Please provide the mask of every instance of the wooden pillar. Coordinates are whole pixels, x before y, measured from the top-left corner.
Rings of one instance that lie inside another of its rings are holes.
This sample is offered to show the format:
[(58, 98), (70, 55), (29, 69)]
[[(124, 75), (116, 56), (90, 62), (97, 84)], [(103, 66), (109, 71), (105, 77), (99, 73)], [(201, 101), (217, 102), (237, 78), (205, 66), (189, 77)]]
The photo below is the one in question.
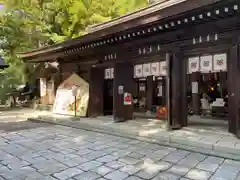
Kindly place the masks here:
[(146, 82), (147, 80), (147, 103), (146, 107), (147, 113), (151, 113), (153, 102), (153, 89), (154, 87), (153, 76), (148, 76)]
[(104, 69), (102, 68), (91, 68), (90, 71), (89, 91), (89, 101), (88, 116), (93, 117), (95, 117), (103, 115), (103, 93), (104, 75)]
[[(124, 93), (129, 93), (132, 95), (133, 95), (134, 89), (134, 78), (133, 80), (134, 73), (134, 69), (132, 63), (117, 63), (115, 64), (114, 77), (114, 91), (113, 106), (113, 110), (114, 118), (115, 122), (120, 122), (128, 120), (130, 120), (133, 118), (133, 114), (134, 106), (133, 101), (131, 105), (124, 105)], [(119, 92), (119, 87), (122, 86), (123, 88), (123, 93)]]
[(187, 101), (186, 86), (186, 82), (185, 77), (186, 79), (185, 64), (184, 59), (182, 53), (176, 53), (174, 54), (170, 54), (169, 57), (169, 62), (170, 88), (168, 96), (170, 96), (170, 99), (169, 124), (172, 129), (178, 129), (186, 125), (187, 121)]
[(196, 83), (197, 85), (197, 92), (192, 92), (192, 106), (193, 110), (196, 115), (200, 115), (200, 98), (201, 100), (199, 89), (200, 85), (200, 81), (201, 75), (200, 77), (200, 72), (193, 72), (191, 75), (191, 84), (192, 82), (191, 87), (192, 85), (192, 84)]
[(239, 96), (239, 89), (240, 91), (238, 79), (240, 74), (239, 71), (239, 49), (239, 45), (235, 45), (230, 49), (228, 61), (228, 105), (229, 125), (229, 132), (230, 132), (237, 135), (239, 131), (239, 118), (240, 120), (238, 109), (240, 97)]

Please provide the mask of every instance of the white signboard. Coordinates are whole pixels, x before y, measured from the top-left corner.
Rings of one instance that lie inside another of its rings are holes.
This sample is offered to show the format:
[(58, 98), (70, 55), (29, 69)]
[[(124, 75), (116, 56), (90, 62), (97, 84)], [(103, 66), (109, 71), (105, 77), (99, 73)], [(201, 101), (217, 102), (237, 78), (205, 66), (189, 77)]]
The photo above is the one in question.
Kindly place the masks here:
[(109, 68), (110, 69), (105, 69), (105, 79), (111, 79), (111, 69)]
[(46, 96), (47, 92), (47, 86), (46, 79), (44, 78), (40, 78), (40, 96), (42, 97)]
[(53, 111), (55, 112), (53, 113), (65, 114), (69, 114), (69, 105), (73, 103), (74, 103), (74, 99), (75, 99), (72, 92), (72, 89), (58, 89), (57, 92), (55, 101)]
[(197, 94), (198, 92), (198, 82), (192, 82), (192, 94)]
[(200, 66), (199, 61), (199, 57), (191, 57), (193, 58), (189, 58), (188, 61), (188, 71), (191, 75), (191, 73), (199, 71), (200, 67), (199, 69)]
[(157, 96), (160, 97), (162, 97), (163, 93), (163, 89), (162, 85), (158, 85), (158, 92)]
[(123, 94), (124, 92), (124, 86), (120, 85), (122, 86), (118, 86), (118, 92), (119, 94)]
[(156, 63), (151, 63), (151, 74), (154, 76), (159, 76), (159, 62), (154, 62)]
[(114, 79), (114, 68), (111, 68), (110, 71), (111, 72), (110, 77), (112, 79)]
[(134, 76), (135, 78), (139, 78), (143, 77), (143, 66), (141, 65), (135, 65), (134, 68)]
[(147, 64), (143, 64), (143, 77), (146, 77), (151, 75), (151, 64), (149, 63)]
[(207, 55), (209, 56), (201, 56), (200, 59), (200, 71), (204, 73), (208, 73), (212, 71), (213, 69), (213, 56), (211, 55)]
[(165, 61), (163, 61), (159, 63), (160, 67), (160, 76), (166, 76), (167, 74), (167, 62)]
[(215, 55), (214, 55), (213, 60), (214, 64), (213, 62), (213, 68), (215, 72), (223, 71), (227, 71), (227, 54), (217, 54)]

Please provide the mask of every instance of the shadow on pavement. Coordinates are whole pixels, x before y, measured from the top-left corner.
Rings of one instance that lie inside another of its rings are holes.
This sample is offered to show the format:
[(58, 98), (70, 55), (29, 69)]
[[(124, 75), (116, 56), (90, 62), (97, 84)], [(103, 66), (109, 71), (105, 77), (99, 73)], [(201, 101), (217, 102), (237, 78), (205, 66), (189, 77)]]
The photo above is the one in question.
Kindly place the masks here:
[(10, 122), (1, 122), (0, 120), (0, 132), (9, 132), (23, 130), (29, 129), (33, 129), (41, 127), (45, 127), (54, 126), (53, 124), (41, 123), (26, 121)]

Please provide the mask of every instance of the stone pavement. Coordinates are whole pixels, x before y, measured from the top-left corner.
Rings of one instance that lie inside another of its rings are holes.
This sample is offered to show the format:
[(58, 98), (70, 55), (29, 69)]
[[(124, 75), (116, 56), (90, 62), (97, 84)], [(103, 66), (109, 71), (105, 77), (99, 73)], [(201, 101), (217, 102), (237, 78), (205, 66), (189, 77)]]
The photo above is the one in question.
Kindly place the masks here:
[[(206, 124), (205, 127), (200, 127), (196, 126), (193, 128), (189, 127), (181, 129), (182, 130), (168, 131), (166, 128), (166, 123), (162, 121), (158, 120), (136, 119), (122, 123), (114, 123), (111, 117), (87, 118), (73, 119), (70, 117), (64, 116), (60, 116), (49, 114), (43, 114), (46, 112), (41, 112), (44, 113), (37, 118), (31, 118), (31, 120), (42, 122), (48, 122), (60, 125), (99, 132), (107, 133), (108, 134), (131, 138), (148, 142), (156, 143), (160, 145), (168, 146), (192, 151), (231, 159), (240, 160), (240, 140), (233, 135), (223, 130), (226, 126), (224, 121), (221, 127), (217, 121), (213, 127), (207, 124), (210, 120), (206, 120)], [(204, 120), (201, 119), (202, 124)]]
[(33, 123), (37, 128), (10, 132), (0, 133), (0, 179), (23, 180), (119, 180), (191, 180), (240, 180), (240, 162), (232, 160), (186, 151), (132, 139), (95, 132), (66, 127), (58, 125), (38, 128), (39, 123)]

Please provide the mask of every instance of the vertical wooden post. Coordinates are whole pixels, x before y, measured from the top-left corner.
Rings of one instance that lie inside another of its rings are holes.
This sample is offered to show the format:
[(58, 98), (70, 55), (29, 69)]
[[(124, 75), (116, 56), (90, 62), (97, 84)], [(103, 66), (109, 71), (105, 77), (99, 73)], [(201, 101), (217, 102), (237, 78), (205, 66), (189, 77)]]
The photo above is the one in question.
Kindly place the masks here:
[(229, 125), (229, 132), (234, 133), (232, 134), (237, 134), (237, 132), (239, 128), (238, 123), (239, 125), (238, 119), (239, 121), (238, 103), (239, 99), (239, 87), (238, 83), (239, 71), (239, 67), (238, 63), (239, 59), (239, 45), (235, 45), (230, 49), (228, 61), (228, 105)]
[(153, 81), (153, 76), (148, 76), (146, 82), (147, 80), (147, 113), (151, 113), (152, 109), (153, 101), (153, 84), (154, 86)]
[[(113, 110), (114, 118), (115, 122), (119, 122), (129, 120), (133, 118), (133, 114), (134, 106), (133, 101), (131, 105), (124, 105), (124, 93), (127, 93), (131, 93), (129, 94), (133, 95), (134, 89), (134, 78), (133, 80), (134, 73), (134, 69), (132, 63), (117, 63), (115, 64), (114, 73), (114, 91)], [(123, 93), (119, 93), (119, 86), (123, 86), (123, 89), (124, 91), (125, 92)]]
[(192, 93), (192, 106), (193, 110), (196, 115), (200, 115), (200, 98), (201, 100), (199, 89), (200, 85), (200, 81), (201, 75), (200, 77), (200, 72), (193, 72), (191, 75), (191, 83), (197, 83), (198, 85), (198, 87), (197, 92)]
[(103, 93), (104, 75), (104, 69), (102, 68), (91, 68), (90, 70), (89, 93), (89, 97), (90, 97), (89, 101), (88, 116), (93, 117), (95, 117), (103, 115), (103, 101), (104, 101), (103, 97)]
[(186, 78), (185, 71), (185, 67), (184, 69), (185, 64), (184, 59), (182, 53), (178, 52), (180, 53), (176, 53), (169, 55), (168, 53), (166, 58), (169, 62), (169, 77), (167, 77), (167, 81), (168, 87), (168, 94), (169, 120), (169, 125), (170, 125), (172, 129), (178, 129), (182, 127), (186, 124), (187, 120), (187, 106), (186, 81), (183, 79)]

